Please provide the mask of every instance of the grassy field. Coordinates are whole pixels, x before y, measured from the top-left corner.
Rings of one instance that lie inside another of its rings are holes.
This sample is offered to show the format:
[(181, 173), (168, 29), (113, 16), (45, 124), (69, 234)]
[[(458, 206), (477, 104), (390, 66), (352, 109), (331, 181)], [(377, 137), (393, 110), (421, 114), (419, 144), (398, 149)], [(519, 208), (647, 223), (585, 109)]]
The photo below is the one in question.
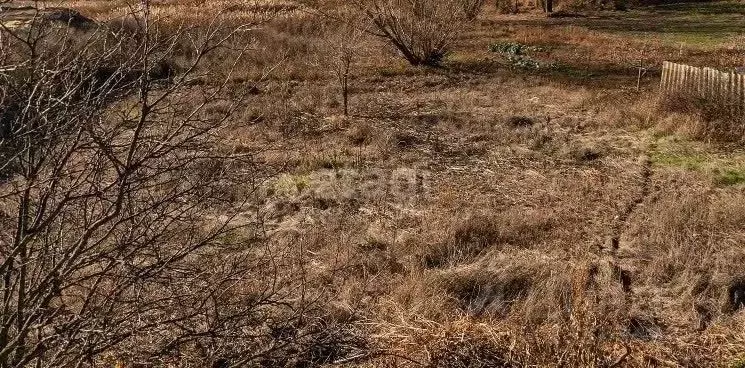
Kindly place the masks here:
[[(311, 6), (285, 2), (271, 3), (282, 10), (246, 35), (255, 41), (230, 83), (255, 85), (256, 91), (222, 134), (223, 143), (235, 152), (256, 152), (256, 161), (277, 169), (245, 218), (258, 216), (273, 245), (303, 257), (309, 292), (321, 296), (330, 352), (315, 361), (349, 367), (456, 367), (527, 366), (740, 367), (745, 365), (745, 314), (731, 299), (745, 287), (745, 152), (739, 142), (708, 136), (699, 113), (667, 109), (657, 90), (663, 60), (726, 69), (744, 65), (745, 4), (734, 2), (688, 3), (635, 8), (628, 11), (591, 11), (550, 19), (536, 11), (504, 16), (489, 4), (474, 22), (463, 25), (441, 67), (411, 67), (380, 39), (367, 34), (358, 39), (350, 80), (350, 116), (342, 115), (339, 88), (329, 65), (327, 40), (333, 32)], [(230, 19), (251, 19), (264, 3), (209, 1), (154, 1), (154, 13), (172, 21), (199, 22), (213, 11), (232, 5)], [(60, 3), (100, 22), (117, 17), (125, 9), (119, 2), (87, 0)], [(505, 50), (520, 47), (519, 58)]]

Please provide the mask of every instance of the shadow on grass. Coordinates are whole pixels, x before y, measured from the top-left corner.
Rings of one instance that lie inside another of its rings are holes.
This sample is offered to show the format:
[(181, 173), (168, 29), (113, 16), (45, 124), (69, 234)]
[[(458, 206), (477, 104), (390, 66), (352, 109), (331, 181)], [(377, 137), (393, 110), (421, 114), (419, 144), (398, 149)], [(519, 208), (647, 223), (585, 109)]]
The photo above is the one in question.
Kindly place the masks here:
[(648, 7), (647, 10), (660, 12), (677, 13), (683, 13), (691, 15), (695, 14), (706, 15), (730, 15), (734, 14), (745, 15), (745, 3), (733, 2), (684, 2), (669, 4), (662, 4)]
[(592, 30), (616, 33), (653, 32), (663, 34), (683, 34), (694, 37), (711, 38), (745, 32), (745, 3), (725, 2), (689, 2), (685, 3), (668, 4), (644, 7), (625, 12), (612, 12), (608, 11), (588, 13), (586, 17), (532, 19), (507, 21), (509, 25), (526, 26), (575, 26), (584, 27)]
[[(509, 78), (510, 75), (537, 76), (560, 82), (567, 85), (591, 87), (595, 86), (608, 87), (636, 87), (638, 76), (638, 69), (632, 67), (612, 64), (591, 64), (581, 65), (561, 63), (542, 63), (538, 69), (517, 67), (505, 61), (494, 59), (481, 59), (479, 60), (461, 60), (448, 62), (445, 67), (448, 73), (456, 73), (494, 77)], [(641, 87), (659, 83), (661, 71), (658, 67), (646, 70), (641, 80)]]
[[(530, 71), (531, 74), (540, 75), (555, 81), (559, 81), (566, 85), (609, 88), (636, 88), (638, 77), (638, 69), (613, 65), (579, 65), (557, 64), (552, 67), (538, 70)], [(640, 81), (640, 87), (645, 87), (659, 83), (660, 70), (651, 69), (646, 71), (643, 75)]]

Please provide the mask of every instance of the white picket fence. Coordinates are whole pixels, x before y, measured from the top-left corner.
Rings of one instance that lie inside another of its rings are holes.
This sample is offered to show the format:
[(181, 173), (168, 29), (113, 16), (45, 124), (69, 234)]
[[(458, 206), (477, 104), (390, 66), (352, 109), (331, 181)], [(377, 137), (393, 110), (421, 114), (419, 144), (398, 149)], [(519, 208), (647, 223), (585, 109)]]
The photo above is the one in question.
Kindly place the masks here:
[(733, 113), (741, 114), (745, 113), (745, 75), (734, 72), (724, 72), (708, 67), (696, 67), (664, 61), (662, 70), (661, 87), (662, 92), (669, 94), (680, 94), (710, 100), (723, 106), (730, 108)]

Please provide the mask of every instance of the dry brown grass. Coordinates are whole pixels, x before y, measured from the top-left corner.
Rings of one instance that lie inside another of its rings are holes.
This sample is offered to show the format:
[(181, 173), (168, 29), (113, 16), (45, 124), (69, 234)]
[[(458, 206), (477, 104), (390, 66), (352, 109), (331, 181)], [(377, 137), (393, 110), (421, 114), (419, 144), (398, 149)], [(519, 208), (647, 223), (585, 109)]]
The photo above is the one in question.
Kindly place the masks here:
[[(175, 21), (192, 21), (196, 23), (203, 21), (209, 21), (211, 17), (218, 13), (226, 13), (232, 18), (252, 18), (257, 15), (274, 14), (296, 14), (303, 6), (298, 2), (286, 0), (214, 0), (210, 1), (192, 0), (161, 0), (159, 1), (151, 1), (153, 15), (159, 18)], [(120, 0), (109, 1), (93, 0), (53, 0), (46, 3), (47, 6), (59, 6), (77, 9), (89, 16), (98, 19), (107, 19), (116, 17), (138, 6), (138, 1)]]
[[(348, 366), (512, 367), (725, 366), (743, 358), (745, 318), (738, 298), (742, 275), (745, 208), (740, 186), (713, 181), (709, 173), (657, 161), (650, 165), (663, 132), (687, 131), (691, 138), (704, 140), (741, 135), (715, 111), (683, 100), (657, 101), (655, 72), (661, 60), (691, 60), (695, 63), (731, 64), (735, 53), (723, 46), (704, 54), (699, 47), (674, 47), (654, 35), (644, 38), (568, 24), (536, 15), (499, 16), (489, 4), (473, 23), (465, 23), (441, 69), (410, 67), (378, 38), (366, 36), (350, 77), (350, 117), (342, 117), (340, 96), (324, 52), (324, 39), (340, 30), (329, 19), (306, 13), (302, 5), (227, 1), (189, 2), (164, 1), (155, 3), (159, 16), (199, 23), (210, 13), (227, 8), (230, 22), (255, 21), (258, 14), (262, 22), (244, 35), (255, 40), (231, 82), (255, 91), (222, 134), (226, 147), (272, 169), (245, 218), (261, 218), (263, 230), (273, 239), (270, 250), (294, 260), (292, 272), (302, 272), (307, 292), (325, 302), (313, 315), (313, 328), (330, 330), (312, 342), (304, 361), (319, 365), (336, 362)], [(545, 47), (531, 56), (563, 67), (536, 71), (513, 69), (487, 48), (498, 40)], [(124, 8), (114, 2), (79, 1), (66, 3), (97, 19), (114, 19)], [(650, 67), (637, 92), (635, 61), (640, 58)], [(226, 108), (216, 103), (209, 111), (217, 113)], [(220, 57), (208, 63), (219, 69)], [(739, 161), (733, 152), (720, 154)], [(280, 11), (267, 19), (266, 12)]]
[[(461, 87), (436, 74), (414, 73), (359, 81), (353, 100), (363, 117), (353, 117), (345, 124), (298, 137), (293, 147), (283, 142), (285, 154), (298, 157), (296, 170), (309, 175), (307, 193), (291, 200), (296, 207), (280, 223), (292, 224), (294, 231), (309, 231), (316, 226), (301, 220), (308, 217), (332, 225), (321, 239), (346, 239), (318, 244), (319, 249), (344, 249), (341, 264), (347, 265), (346, 281), (339, 288), (341, 305), (354, 310), (365, 326), (365, 336), (386, 351), (438, 367), (473, 362), (509, 362), (516, 365), (565, 366), (609, 366), (622, 356), (626, 365), (641, 366), (657, 361), (704, 365), (737, 358), (728, 350), (685, 350), (686, 344), (701, 344), (696, 307), (678, 292), (696, 282), (688, 273), (736, 248), (729, 246), (702, 254), (698, 242), (683, 243), (668, 239), (688, 239), (700, 217), (683, 217), (668, 225), (657, 217), (682, 210), (660, 207), (655, 214), (631, 216), (617, 259), (610, 252), (613, 246), (608, 239), (615, 217), (640, 190), (638, 155), (646, 153), (648, 136), (644, 131), (660, 117), (654, 101), (629, 92), (611, 92), (584, 87), (568, 91), (563, 86), (541, 78), (526, 82), (477, 80)], [(384, 177), (383, 191), (374, 191), (359, 178), (403, 165), (429, 168), (423, 194), (396, 195), (395, 183)], [(338, 114), (336, 107), (315, 103), (320, 86), (309, 82), (298, 85), (288, 102), (320, 116)], [(712, 308), (717, 323), (707, 325), (713, 334), (705, 345), (725, 343), (734, 348), (743, 339), (723, 324), (738, 323), (739, 314), (727, 314)], [(732, 272), (698, 297), (706, 308), (728, 292), (727, 279), (737, 276)], [(381, 355), (359, 365), (412, 364), (405, 359)], [(706, 179), (691, 177), (681, 181), (696, 186), (710, 186)], [(650, 243), (633, 249), (644, 253), (630, 253), (625, 242)], [(513, 124), (514, 116), (528, 116), (533, 124)], [(695, 248), (702, 258), (689, 261), (683, 256)], [(651, 244), (637, 227), (657, 234)], [(384, 83), (394, 91), (380, 92), (373, 84)], [(330, 255), (316, 254), (314, 261), (324, 264)], [(673, 285), (658, 278), (668, 274), (676, 280)], [(696, 216), (703, 205), (686, 206)], [(436, 86), (426, 92), (411, 93), (425, 86)], [(675, 184), (666, 183), (660, 187), (676, 191)], [(721, 233), (731, 236), (735, 228), (725, 228)], [(585, 152), (600, 152), (590, 160)], [(641, 267), (649, 258), (655, 265)], [(317, 175), (327, 169), (335, 174)]]
[(709, 319), (701, 322), (703, 327), (719, 314), (735, 311), (739, 302), (732, 293), (733, 288), (741, 287), (738, 283), (743, 275), (741, 265), (745, 257), (745, 253), (734, 245), (740, 242), (743, 235), (740, 228), (745, 212), (741, 198), (736, 194), (721, 194), (695, 190), (672, 198), (661, 198), (648, 214), (654, 221), (646, 220), (647, 224), (644, 231), (637, 235), (635, 247), (646, 254), (642, 258), (648, 260), (639, 264), (640, 273), (639, 279), (651, 285), (679, 290), (682, 296), (679, 301), (679, 317), (686, 316), (692, 320)]
[(659, 99), (659, 110), (669, 113), (683, 114), (682, 123), (676, 124), (678, 129), (697, 139), (712, 140), (727, 142), (741, 142), (745, 137), (745, 119), (730, 106), (725, 105), (716, 100), (678, 94), (667, 94)]

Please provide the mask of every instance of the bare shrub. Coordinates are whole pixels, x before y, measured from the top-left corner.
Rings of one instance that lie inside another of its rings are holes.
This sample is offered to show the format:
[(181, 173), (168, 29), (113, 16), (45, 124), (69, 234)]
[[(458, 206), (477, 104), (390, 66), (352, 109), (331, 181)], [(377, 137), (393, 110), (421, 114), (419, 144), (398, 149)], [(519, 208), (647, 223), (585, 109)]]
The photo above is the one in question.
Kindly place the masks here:
[(495, 0), (495, 5), (498, 12), (504, 14), (511, 14), (518, 13), (519, 9), (519, 5), (518, 1), (512, 0)]
[[(221, 27), (219, 18), (205, 26), (160, 33), (146, 2), (134, 14), (139, 21), (138, 37), (117, 37), (104, 27), (82, 32), (70, 28), (34, 26), (0, 30), (0, 95), (2, 99), (0, 150), (0, 276), (0, 367), (114, 365), (246, 366), (263, 362), (287, 363), (293, 356), (319, 350), (316, 324), (323, 312), (311, 306), (319, 297), (302, 289), (303, 257), (286, 245), (269, 243), (256, 217), (239, 219), (266, 174), (249, 153), (234, 154), (220, 143), (219, 134), (249, 91), (230, 84), (231, 67), (250, 45), (235, 40), (242, 27)], [(163, 80), (155, 70), (178, 55), (185, 57), (176, 73)], [(212, 52), (221, 52), (225, 66), (217, 71), (199, 67)]]
[(486, 1), (487, 0), (460, 0), (460, 5), (463, 13), (467, 19), (472, 20), (476, 18), (480, 13)]
[(361, 0), (356, 2), (357, 6), (367, 17), (371, 21), (374, 34), (390, 42), (411, 65), (427, 65), (434, 66), (439, 65), (447, 53), (448, 48), (459, 28), (462, 11), (457, 0)]

